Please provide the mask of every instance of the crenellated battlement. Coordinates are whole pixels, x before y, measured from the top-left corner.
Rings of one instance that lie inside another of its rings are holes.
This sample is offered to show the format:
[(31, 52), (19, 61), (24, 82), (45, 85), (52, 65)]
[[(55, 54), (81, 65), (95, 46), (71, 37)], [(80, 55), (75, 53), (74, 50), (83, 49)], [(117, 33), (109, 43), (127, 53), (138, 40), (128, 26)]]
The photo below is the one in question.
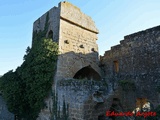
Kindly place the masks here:
[[(124, 40), (121, 40), (119, 44), (115, 46), (111, 47), (111, 49), (105, 52), (104, 56), (101, 56), (101, 65), (103, 65), (104, 76), (106, 77), (111, 76), (110, 81), (114, 82), (114, 84), (116, 84), (115, 80), (119, 81), (123, 80), (134, 81), (134, 82), (136, 86), (136, 91), (134, 94), (132, 93), (128, 91), (128, 94), (133, 94), (128, 98), (132, 98), (133, 100), (137, 98), (144, 98), (150, 100), (156, 107), (159, 103), (158, 102), (158, 97), (157, 99), (158, 94), (156, 88), (160, 83), (160, 69), (159, 65), (160, 59), (159, 53), (160, 55), (160, 26), (157, 26), (152, 28), (128, 35), (124, 37)], [(131, 106), (131, 104), (135, 105), (134, 101), (130, 100), (131, 101), (124, 101), (122, 102), (126, 104), (124, 105), (128, 105), (127, 108)], [(122, 94), (124, 93), (119, 93)]]
[(147, 43), (150, 44), (154, 42), (155, 43), (159, 41), (159, 38), (155, 39), (154, 41), (151, 39), (148, 38), (159, 37), (156, 35), (159, 35), (160, 31), (160, 26), (156, 26), (156, 27), (151, 28), (141, 31), (128, 35), (124, 36), (124, 40), (122, 40), (121, 39), (120, 44), (113, 46), (112, 46), (110, 50), (105, 51), (104, 56), (104, 57), (109, 54), (110, 54), (109, 52), (113, 53), (115, 51), (121, 51), (121, 49), (126, 49), (124, 48), (128, 49), (127, 48), (129, 49), (130, 48), (134, 49), (134, 47), (139, 47), (144, 45), (142, 44), (146, 45)]
[(133, 39), (135, 37), (144, 35), (154, 33), (156, 31), (160, 31), (160, 26), (156, 26), (156, 27), (151, 28), (137, 32), (129, 35), (124, 36), (125, 41), (127, 39)]

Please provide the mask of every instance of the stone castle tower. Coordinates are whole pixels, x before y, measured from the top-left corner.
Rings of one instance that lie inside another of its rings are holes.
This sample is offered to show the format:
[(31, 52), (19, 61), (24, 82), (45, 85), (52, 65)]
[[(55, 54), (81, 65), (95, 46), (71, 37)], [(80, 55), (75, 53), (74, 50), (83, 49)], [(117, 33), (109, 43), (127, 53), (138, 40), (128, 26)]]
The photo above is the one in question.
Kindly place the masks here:
[[(60, 53), (58, 57), (56, 73), (54, 77), (54, 82), (53, 89), (55, 89), (58, 94), (58, 100), (61, 111), (62, 109), (64, 99), (66, 104), (70, 104), (69, 107), (69, 118), (78, 119), (84, 119), (87, 114), (84, 114), (85, 106), (84, 104), (86, 100), (89, 100), (91, 90), (86, 90), (87, 94), (82, 92), (86, 89), (83, 85), (79, 85), (79, 79), (92, 80), (97, 80), (97, 81), (101, 80), (101, 71), (99, 67), (98, 49), (98, 45), (96, 43), (98, 31), (92, 19), (88, 16), (82, 13), (80, 9), (70, 3), (66, 2), (60, 2), (58, 7), (54, 7), (47, 12), (34, 22), (33, 31), (43, 31), (45, 27), (45, 23), (48, 22), (48, 27), (46, 37), (52, 37), (53, 41), (58, 43), (59, 47), (59, 51)], [(49, 120), (50, 114), (50, 110), (52, 107), (52, 99), (48, 98), (46, 100), (48, 111), (47, 109), (40, 113), (40, 119), (44, 119), (46, 118)], [(63, 84), (69, 84), (65, 81), (71, 81), (67, 79), (77, 79), (72, 81), (73, 85), (78, 85), (79, 88), (76, 88), (71, 85), (66, 89), (66, 85), (62, 86), (58, 86), (59, 81), (62, 81)], [(73, 89), (80, 91), (76, 93)], [(47, 21), (47, 15), (49, 16)], [(90, 118), (92, 115), (90, 112)], [(88, 105), (88, 103), (85, 104)], [(86, 83), (89, 84), (91, 83)]]
[[(98, 47), (96, 43), (98, 31), (92, 19), (88, 16), (81, 12), (80, 9), (73, 5), (67, 2), (61, 2), (58, 7), (54, 7), (48, 11), (49, 15), (48, 25), (49, 23), (48, 31), (46, 36), (52, 36), (53, 40), (53, 41), (58, 42), (59, 47), (60, 55), (58, 59), (57, 70), (56, 74), (55, 79), (58, 80), (65, 78), (78, 78), (81, 76), (82, 78), (87, 77), (89, 78), (87, 79), (95, 79), (99, 80), (100, 78), (100, 70), (98, 66)], [(45, 25), (47, 13), (42, 16), (36, 21), (35, 20), (33, 30), (36, 31), (43, 30)], [(81, 75), (77, 73), (81, 69), (89, 71), (93, 71), (97, 74), (90, 74), (90, 77), (87, 76), (83, 74)]]

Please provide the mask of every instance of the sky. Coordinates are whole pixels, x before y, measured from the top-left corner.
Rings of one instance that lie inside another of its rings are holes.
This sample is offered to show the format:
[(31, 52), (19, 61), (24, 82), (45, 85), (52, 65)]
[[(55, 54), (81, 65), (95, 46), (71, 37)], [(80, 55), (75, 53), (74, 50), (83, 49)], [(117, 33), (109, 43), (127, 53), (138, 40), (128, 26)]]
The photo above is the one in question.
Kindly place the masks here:
[[(94, 20), (96, 25), (99, 30), (98, 38), (97, 43), (99, 47), (99, 55), (103, 55), (105, 51), (110, 49), (110, 47), (119, 44), (119, 41), (124, 39), (124, 36), (143, 30), (156, 26), (160, 25), (160, 0), (66, 0), (69, 2), (80, 8), (82, 12), (90, 16)], [(58, 3), (63, 0), (0, 0), (0, 75), (2, 75), (10, 70), (14, 70), (23, 63), (23, 57), (25, 53), (27, 46), (31, 46), (32, 36), (33, 22), (50, 9), (54, 6), (58, 6)]]

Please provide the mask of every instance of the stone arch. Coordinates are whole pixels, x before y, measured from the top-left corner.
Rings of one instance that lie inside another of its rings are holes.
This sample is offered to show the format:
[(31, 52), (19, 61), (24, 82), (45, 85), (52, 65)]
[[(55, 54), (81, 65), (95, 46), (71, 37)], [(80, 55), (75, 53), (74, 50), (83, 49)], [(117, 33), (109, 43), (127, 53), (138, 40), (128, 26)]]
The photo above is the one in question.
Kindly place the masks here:
[(101, 78), (99, 74), (90, 66), (86, 66), (88, 67), (84, 67), (77, 72), (74, 76), (73, 78), (78, 79), (82, 79), (95, 80), (101, 80)]
[(101, 79), (101, 71), (98, 65), (93, 62), (90, 61), (82, 58), (83, 59), (76, 60), (76, 61), (71, 67), (70, 69), (71, 73), (70, 71), (71, 75), (70, 77), (74, 78), (75, 74), (79, 71), (86, 67), (90, 67), (92, 70), (98, 74)]

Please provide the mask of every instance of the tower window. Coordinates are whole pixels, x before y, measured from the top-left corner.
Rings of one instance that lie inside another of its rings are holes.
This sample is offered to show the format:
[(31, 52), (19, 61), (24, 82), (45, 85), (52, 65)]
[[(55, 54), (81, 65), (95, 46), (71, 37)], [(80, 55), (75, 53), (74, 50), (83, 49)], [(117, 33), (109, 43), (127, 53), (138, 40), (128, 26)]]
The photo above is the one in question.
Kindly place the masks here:
[(51, 29), (48, 34), (48, 38), (54, 39), (53, 38), (53, 31)]

